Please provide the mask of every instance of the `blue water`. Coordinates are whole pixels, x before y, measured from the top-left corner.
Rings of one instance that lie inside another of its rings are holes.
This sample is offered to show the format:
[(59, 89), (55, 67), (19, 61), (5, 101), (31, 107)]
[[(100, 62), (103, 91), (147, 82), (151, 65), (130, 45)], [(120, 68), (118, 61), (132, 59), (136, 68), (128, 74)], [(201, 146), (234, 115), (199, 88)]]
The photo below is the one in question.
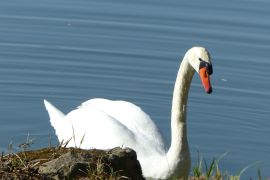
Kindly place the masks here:
[(173, 85), (181, 59), (186, 50), (195, 45), (201, 45), (208, 48), (212, 56), (214, 72), (212, 82), (214, 91), (212, 95), (205, 94), (197, 76), (194, 78), (190, 92), (188, 112), (188, 136), (194, 165), (197, 158), (197, 150), (201, 151), (208, 162), (226, 152), (229, 154), (220, 162), (220, 168), (235, 174), (245, 167), (258, 161), (260, 162), (249, 169), (242, 175), (243, 179), (256, 176), (257, 168), (260, 168), (264, 177), (270, 177), (270, 123), (269, 119), (270, 91), (269, 77), (270, 27), (270, 2), (262, 0), (239, 0), (218, 2), (213, 0), (197, 1), (163, 1), (159, 0), (135, 1), (116, 0), (112, 2), (104, 0), (80, 0), (76, 1), (66, 0), (55, 1), (51, 0), (38, 1), (34, 0), (0, 1), (0, 112), (1, 116), (0, 151), (7, 151), (9, 144), (13, 144), (13, 148), (26, 140), (27, 134), (35, 140), (32, 149), (47, 146), (51, 134), (53, 144), (58, 144), (53, 129), (50, 125), (47, 113), (43, 105), (43, 99), (46, 98), (66, 113), (76, 107), (82, 102), (91, 98), (100, 97), (130, 101), (142, 107), (155, 121), (162, 131), (168, 144), (170, 144), (170, 127), (169, 122)]

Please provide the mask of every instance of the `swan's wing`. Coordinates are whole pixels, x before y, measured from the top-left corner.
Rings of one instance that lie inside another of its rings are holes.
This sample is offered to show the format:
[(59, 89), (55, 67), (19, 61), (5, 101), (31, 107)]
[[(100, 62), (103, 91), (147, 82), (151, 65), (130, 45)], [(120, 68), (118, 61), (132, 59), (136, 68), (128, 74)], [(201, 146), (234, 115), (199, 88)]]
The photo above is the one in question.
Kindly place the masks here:
[(87, 149), (94, 148), (103, 149), (107, 149), (119, 146), (126, 146), (130, 144), (136, 144), (136, 139), (133, 132), (123, 125), (117, 120), (111, 116), (107, 114), (101, 110), (93, 106), (89, 106), (86, 108), (81, 108), (71, 111), (64, 119), (66, 125), (61, 134), (64, 134), (63, 138), (58, 135), (59, 140), (61, 138), (65, 140), (72, 139), (68, 145), (74, 147), (74, 146), (83, 148)]
[(51, 125), (54, 127), (56, 134), (58, 137), (58, 139), (60, 135), (61, 136), (61, 140), (60, 141), (62, 140), (62, 136), (64, 132), (63, 133), (63, 129), (67, 129), (64, 127), (69, 125), (63, 121), (63, 120), (65, 116), (62, 112), (49, 102), (45, 99), (44, 98), (44, 103), (45, 107), (48, 112), (50, 120)]
[[(92, 99), (83, 103), (77, 110), (81, 110), (85, 109), (89, 111), (89, 110), (94, 109), (98, 109), (101, 114), (102, 111), (103, 118), (106, 119), (106, 127), (116, 127), (122, 130), (121, 132), (128, 134), (128, 138), (132, 138), (136, 142), (130, 142), (138, 145), (142, 147), (146, 147), (149, 151), (149, 147), (155, 148), (155, 151), (160, 151), (160, 153), (164, 153), (164, 143), (161, 134), (159, 130), (155, 124), (148, 115), (137, 106), (131, 103), (124, 101), (114, 101), (103, 99)], [(120, 135), (114, 135), (115, 131), (111, 134), (114, 138), (118, 138), (125, 135), (124, 134)], [(91, 119), (91, 121), (99, 121), (96, 119)], [(136, 148), (135, 146), (130, 148)]]

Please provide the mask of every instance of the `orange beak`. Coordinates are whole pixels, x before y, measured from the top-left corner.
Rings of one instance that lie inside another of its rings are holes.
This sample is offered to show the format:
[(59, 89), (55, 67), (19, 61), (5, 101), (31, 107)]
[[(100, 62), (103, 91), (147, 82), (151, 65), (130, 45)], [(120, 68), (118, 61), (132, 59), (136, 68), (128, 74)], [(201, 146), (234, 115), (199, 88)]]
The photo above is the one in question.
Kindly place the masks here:
[(203, 86), (206, 92), (206, 93), (210, 94), (212, 91), (212, 87), (210, 81), (210, 76), (207, 72), (207, 71), (206, 67), (202, 67), (201, 69), (200, 67), (199, 73), (202, 83)]

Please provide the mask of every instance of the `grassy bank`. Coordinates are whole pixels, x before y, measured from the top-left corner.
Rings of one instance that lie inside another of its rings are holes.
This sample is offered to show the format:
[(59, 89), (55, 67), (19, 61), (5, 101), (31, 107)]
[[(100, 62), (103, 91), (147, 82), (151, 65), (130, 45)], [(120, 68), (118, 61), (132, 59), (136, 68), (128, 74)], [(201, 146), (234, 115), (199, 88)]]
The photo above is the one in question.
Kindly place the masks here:
[[(77, 153), (81, 153), (81, 150), (78, 148), (66, 148), (58, 146), (58, 147), (45, 148), (43, 149), (32, 151), (24, 151), (17, 153), (12, 153), (6, 154), (2, 153), (0, 157), (0, 179), (47, 179), (46, 175), (38, 173), (38, 167), (42, 164), (60, 156), (67, 152), (71, 150), (71, 149)], [(214, 180), (239, 180), (246, 169), (250, 168), (250, 166), (244, 168), (236, 175), (232, 175), (227, 172), (222, 172), (219, 168), (220, 162), (226, 153), (208, 163), (204, 159), (200, 153), (198, 153), (198, 159), (195, 165), (192, 169), (192, 175), (188, 178), (191, 180), (205, 180), (209, 179)], [(96, 156), (95, 161), (91, 163), (96, 165), (91, 167), (90, 167), (84, 176), (79, 176), (75, 179), (109, 179), (113, 180), (120, 179), (129, 179), (118, 174), (118, 172), (112, 170), (108, 172), (102, 169), (104, 167), (104, 163), (100, 160), (103, 155), (101, 150), (93, 150), (93, 156)], [(262, 180), (260, 169), (257, 172), (257, 180)]]
[[(86, 151), (79, 148), (65, 148), (65, 144), (61, 144), (56, 147), (49, 147), (41, 149), (35, 150), (30, 151), (29, 149), (32, 143), (32, 139), (30, 139), (28, 134), (26, 142), (19, 145), (21, 151), (16, 154), (13, 150), (13, 144), (11, 143), (6, 154), (2, 152), (0, 155), (0, 179), (51, 179), (46, 175), (39, 173), (39, 167), (43, 164), (61, 156), (66, 153), (71, 151), (76, 153), (81, 154)], [(197, 160), (191, 170), (191, 175), (188, 180), (240, 180), (243, 174), (247, 169), (251, 168), (255, 168), (256, 163), (255, 163), (243, 168), (238, 174), (233, 175), (226, 171), (219, 170), (220, 164), (222, 164), (222, 160), (228, 153), (223, 154), (217, 158), (215, 158), (210, 162), (206, 162), (201, 153), (198, 151)], [(90, 164), (83, 173), (81, 173), (74, 179), (88, 179), (92, 180), (97, 179), (108, 179), (112, 180), (125, 179), (129, 179), (121, 174), (119, 170), (115, 170), (109, 166), (103, 159), (105, 155), (105, 151), (99, 150), (91, 150), (91, 154), (92, 158)], [(269, 180), (269, 178), (262, 178), (260, 169), (257, 169), (256, 179), (252, 180)], [(49, 146), (52, 144), (49, 141)]]
[[(66, 148), (58, 146), (58, 147), (45, 148), (37, 150), (29, 151), (22, 151), (24, 152), (6, 154), (2, 153), (0, 159), (0, 179), (32, 179), (51, 179), (52, 176), (40, 173), (39, 170), (40, 166), (45, 163), (57, 158), (71, 151), (77, 154), (81, 154), (86, 151), (78, 148)], [(111, 180), (120, 179), (126, 179), (119, 171), (115, 171), (109, 167), (110, 166), (103, 161), (106, 152), (102, 150), (98, 150), (92, 149), (90, 156), (92, 157), (88, 167), (75, 175), (76, 177), (71, 179), (85, 179), (83, 180), (90, 179), (90, 180), (97, 179), (107, 179)]]

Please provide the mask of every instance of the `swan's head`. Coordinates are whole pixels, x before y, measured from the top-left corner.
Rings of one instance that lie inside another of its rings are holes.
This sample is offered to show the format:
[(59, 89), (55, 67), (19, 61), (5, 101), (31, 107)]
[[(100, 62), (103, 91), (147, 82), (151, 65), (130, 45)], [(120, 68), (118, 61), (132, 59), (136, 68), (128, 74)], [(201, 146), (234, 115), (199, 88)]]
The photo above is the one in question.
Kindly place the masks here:
[(210, 81), (210, 76), (213, 72), (211, 61), (211, 58), (209, 53), (205, 48), (201, 47), (192, 47), (186, 54), (186, 56), (189, 62), (189, 63), (195, 70), (199, 75), (200, 77), (204, 88), (207, 93), (211, 93), (212, 91), (212, 87)]

